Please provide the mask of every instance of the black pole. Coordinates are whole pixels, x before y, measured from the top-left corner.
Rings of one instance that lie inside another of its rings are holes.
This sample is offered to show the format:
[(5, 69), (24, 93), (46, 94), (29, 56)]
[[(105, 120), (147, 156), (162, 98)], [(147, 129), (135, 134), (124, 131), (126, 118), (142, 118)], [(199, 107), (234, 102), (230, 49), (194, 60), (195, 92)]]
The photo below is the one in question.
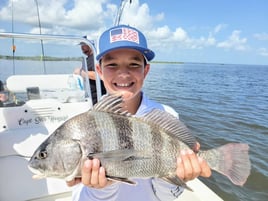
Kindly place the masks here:
[[(15, 73), (15, 50), (16, 50), (14, 42), (14, 38), (12, 38), (12, 45), (13, 59), (12, 58), (13, 62), (13, 76)], [(12, 34), (14, 31), (14, 21), (13, 6), (13, 0), (12, 1)]]
[[(44, 57), (44, 50), (43, 41), (41, 38), (40, 42), (41, 40), (41, 44), (42, 56), (41, 60), (43, 61), (44, 69), (44, 74), (48, 73), (46, 71), (46, 67)], [(36, 0), (35, 1), (37, 10), (38, 20), (39, 25), (40, 35), (42, 34), (41, 29), (41, 25), (39, 13), (38, 1)]]

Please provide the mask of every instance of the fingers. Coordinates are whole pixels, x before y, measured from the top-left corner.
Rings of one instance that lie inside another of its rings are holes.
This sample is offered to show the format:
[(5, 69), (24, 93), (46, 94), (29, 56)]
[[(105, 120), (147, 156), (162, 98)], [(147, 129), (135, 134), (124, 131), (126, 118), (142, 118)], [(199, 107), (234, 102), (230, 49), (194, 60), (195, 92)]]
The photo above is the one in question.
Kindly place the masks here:
[(198, 142), (197, 141), (193, 149), (196, 153), (199, 151), (200, 147), (200, 143)]
[(91, 186), (91, 178), (92, 166), (92, 162), (93, 164), (92, 160), (86, 160), (84, 163), (83, 167), (82, 168), (82, 183), (87, 186)]
[(198, 159), (201, 166), (202, 171), (200, 175), (200, 176), (205, 177), (210, 177), (212, 173), (211, 170), (211, 169), (208, 165), (206, 161), (199, 157)]
[(82, 183), (87, 186), (89, 187), (98, 188), (102, 188), (106, 186), (107, 184), (107, 180), (104, 168), (100, 166), (100, 162), (98, 159), (94, 159), (92, 160), (86, 160), (82, 169)]
[(178, 177), (182, 180), (184, 180), (184, 168), (183, 163), (181, 157), (177, 157), (177, 166), (176, 173)]
[(99, 172), (99, 187), (101, 188), (106, 186), (108, 182), (106, 176), (105, 169), (102, 167), (100, 167)]
[(199, 162), (196, 155), (192, 150), (182, 150), (180, 154), (180, 158), (181, 162), (179, 165), (179, 168), (177, 168), (177, 173), (180, 178), (185, 181), (191, 180), (199, 176), (200, 172), (201, 172), (201, 168), (199, 164)]
[(99, 174), (100, 164), (99, 160), (95, 159), (93, 159), (92, 162), (93, 164), (92, 165), (91, 180), (91, 185), (94, 186), (98, 186), (99, 184)]
[(182, 150), (179, 157), (177, 159), (177, 168), (176, 173), (179, 178), (185, 181), (193, 180), (194, 179), (199, 176), (208, 177), (211, 175), (211, 170), (205, 161), (200, 158), (191, 150)]

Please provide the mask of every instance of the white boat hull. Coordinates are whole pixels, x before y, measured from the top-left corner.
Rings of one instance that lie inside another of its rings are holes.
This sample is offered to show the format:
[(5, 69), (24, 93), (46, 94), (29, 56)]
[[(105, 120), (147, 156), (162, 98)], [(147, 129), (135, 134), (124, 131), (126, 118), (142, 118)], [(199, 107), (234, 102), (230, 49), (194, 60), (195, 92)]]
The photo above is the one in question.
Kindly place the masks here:
[[(28, 159), (17, 155), (31, 156), (40, 143), (56, 128), (67, 119), (75, 115), (88, 110), (90, 106), (88, 102), (65, 103), (61, 103), (54, 100), (45, 100), (47, 101), (37, 100), (33, 102), (29, 102), (22, 106), (18, 107), (0, 108), (0, 123), (1, 127), (0, 138), (0, 187), (0, 200), (3, 201), (39, 200), (63, 200), (71, 200), (71, 188), (69, 188), (64, 180), (50, 178), (37, 180), (32, 179), (32, 174), (28, 168)], [(39, 111), (49, 110), (51, 114), (37, 113), (37, 106)], [(57, 108), (61, 108), (59, 113)], [(8, 121), (12, 119), (12, 123)], [(38, 101), (41, 103), (39, 106)]]

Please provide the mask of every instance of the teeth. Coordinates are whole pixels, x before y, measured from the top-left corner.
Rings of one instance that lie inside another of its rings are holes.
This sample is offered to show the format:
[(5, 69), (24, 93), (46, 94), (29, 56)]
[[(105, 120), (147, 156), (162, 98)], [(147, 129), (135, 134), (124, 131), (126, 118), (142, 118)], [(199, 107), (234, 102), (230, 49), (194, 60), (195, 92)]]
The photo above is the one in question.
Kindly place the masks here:
[(117, 86), (122, 87), (127, 87), (131, 85), (129, 84), (124, 83), (118, 84), (117, 82)]

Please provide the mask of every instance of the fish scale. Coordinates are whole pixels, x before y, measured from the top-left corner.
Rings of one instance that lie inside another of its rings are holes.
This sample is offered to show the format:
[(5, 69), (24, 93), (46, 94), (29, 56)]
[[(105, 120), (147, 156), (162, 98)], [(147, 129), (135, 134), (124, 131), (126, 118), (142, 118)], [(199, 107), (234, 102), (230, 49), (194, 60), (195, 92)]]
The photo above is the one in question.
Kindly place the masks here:
[[(139, 151), (132, 160), (123, 161), (119, 162), (109, 161), (103, 163), (108, 173), (119, 178), (123, 171), (126, 177), (130, 177), (136, 175), (139, 177), (148, 177), (154, 175), (164, 175), (168, 173), (175, 172), (176, 168), (176, 157), (179, 144), (174, 141), (170, 136), (161, 134), (161, 132), (157, 129), (153, 129), (147, 124), (138, 120), (137, 118), (130, 118), (130, 123), (126, 124), (131, 127), (132, 127), (132, 139), (134, 143), (134, 149)], [(119, 132), (123, 132), (119, 130), (125, 130), (126, 125), (123, 127), (117, 126)]]
[(133, 135), (133, 130), (130, 119), (126, 118), (122, 118), (122, 117), (117, 115), (113, 115), (112, 118), (116, 128), (117, 128), (117, 137), (119, 148), (120, 149), (133, 149), (133, 142), (134, 144)]
[[(109, 95), (105, 97), (90, 110), (68, 120), (51, 134), (35, 151), (29, 162), (29, 168), (36, 174), (38, 178), (47, 177), (54, 177), (69, 180), (81, 176), (81, 164), (86, 157), (93, 158), (98, 158), (105, 169), (107, 178), (110, 179), (133, 184), (132, 178), (159, 177), (170, 183), (188, 188), (186, 184), (176, 176), (176, 157), (180, 150), (186, 148), (191, 149), (196, 153), (196, 140), (187, 127), (178, 119), (167, 112), (155, 109), (142, 117), (136, 117), (131, 115), (126, 111), (122, 111), (122, 97)], [(230, 143), (220, 147), (204, 151), (200, 151), (196, 154), (202, 157), (212, 169), (226, 175), (235, 185), (243, 185), (246, 181), (250, 173), (251, 165), (248, 154), (249, 148), (248, 144), (238, 143)], [(68, 144), (68, 146), (62, 146)]]
[(112, 118), (109, 114), (101, 112), (100, 112), (96, 114), (98, 115), (93, 115), (94, 117), (95, 122), (96, 126), (97, 127), (102, 140), (100, 143), (102, 143), (103, 150), (97, 150), (100, 151), (104, 151), (108, 150), (108, 151), (112, 150), (116, 150), (120, 148), (118, 141), (118, 136), (117, 132), (118, 130), (116, 127)]

